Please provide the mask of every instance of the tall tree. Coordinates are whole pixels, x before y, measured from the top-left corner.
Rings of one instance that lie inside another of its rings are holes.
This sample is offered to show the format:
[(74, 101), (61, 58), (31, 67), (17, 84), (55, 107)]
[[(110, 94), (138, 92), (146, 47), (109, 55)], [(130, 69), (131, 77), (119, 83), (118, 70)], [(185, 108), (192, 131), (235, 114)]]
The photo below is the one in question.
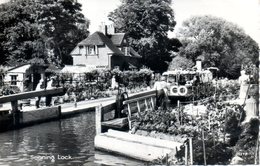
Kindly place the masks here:
[(171, 60), (170, 53), (171, 50), (178, 51), (178, 44), (181, 44), (175, 39), (168, 39), (168, 31), (173, 31), (176, 24), (174, 20), (174, 14), (173, 10), (170, 6), (171, 4), (171, 0), (122, 0), (122, 4), (115, 10), (109, 14), (109, 19), (114, 22), (116, 27), (118, 31), (128, 33), (131, 46), (133, 46), (142, 57), (145, 64), (152, 69), (161, 72), (167, 69), (167, 63)]
[(47, 46), (52, 55), (56, 55), (51, 59), (53, 60), (58, 58), (62, 63), (68, 64), (72, 62), (71, 56), (69, 54), (74, 47), (76, 43), (85, 38), (88, 34), (87, 30), (89, 22), (85, 19), (83, 14), (80, 13), (81, 9), (81, 4), (77, 3), (77, 0), (38, 0), (37, 21), (39, 25), (41, 35), (47, 42)]
[(0, 10), (0, 45), (1, 43), (0, 50), (1, 58), (1, 63), (5, 63), (8, 59), (9, 64), (13, 66), (13, 63), (21, 63), (25, 61), (25, 60), (29, 60), (35, 58), (44, 59), (44, 51), (41, 46), (44, 42), (40, 39), (38, 28), (37, 30), (37, 25), (33, 17), (33, 15), (35, 6), (27, 0), (23, 1), (19, 1), (6, 3), (1, 5)]
[(203, 66), (206, 67), (214, 66), (220, 68), (220, 76), (232, 78), (237, 78), (240, 74), (241, 66), (252, 63), (256, 64), (258, 63), (259, 47), (257, 43), (240, 28), (236, 25), (223, 19), (217, 17), (209, 16), (196, 16), (184, 21), (183, 25), (178, 35), (183, 45), (183, 46), (180, 50), (179, 54), (194, 61), (199, 56), (204, 59)]
[(3, 57), (2, 63), (8, 62), (11, 66), (15, 63), (21, 63), (30, 61), (34, 61), (42, 63), (53, 63), (61, 66), (64, 63), (69, 63), (72, 61), (69, 57), (69, 52), (74, 48), (75, 44), (87, 36), (88, 34), (87, 28), (89, 23), (80, 12), (81, 10), (81, 5), (74, 0), (17, 0), (0, 5), (0, 52)]

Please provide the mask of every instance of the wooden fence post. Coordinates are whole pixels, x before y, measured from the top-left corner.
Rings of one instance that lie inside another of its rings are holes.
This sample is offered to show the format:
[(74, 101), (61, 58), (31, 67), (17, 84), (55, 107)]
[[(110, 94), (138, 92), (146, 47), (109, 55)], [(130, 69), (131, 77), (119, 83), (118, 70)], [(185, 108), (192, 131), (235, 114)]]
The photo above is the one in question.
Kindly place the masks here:
[[(257, 161), (259, 150), (259, 134), (257, 140), (256, 144), (255, 157), (254, 165), (255, 163), (257, 166), (257, 162), (259, 161)], [(259, 162), (259, 164), (260, 164), (260, 163)]]
[(210, 132), (211, 129), (211, 117), (209, 113), (208, 118), (208, 124), (209, 122), (208, 126)]
[(138, 113), (140, 113), (141, 112), (140, 105), (139, 101), (137, 101), (137, 105)]
[(131, 111), (130, 104), (126, 105), (128, 106), (128, 116), (129, 126), (129, 130), (133, 129), (132, 128), (131, 118), (132, 114), (131, 116)]
[(152, 110), (153, 109), (155, 108), (152, 96), (151, 99)]
[(225, 119), (224, 132), (224, 139), (223, 137), (224, 141), (223, 139), (224, 143), (226, 143), (226, 137), (225, 139), (226, 135), (226, 131), (227, 121), (227, 107), (225, 110)]
[(166, 155), (166, 166), (169, 166), (169, 160), (168, 162), (169, 158), (168, 153)]
[(189, 138), (190, 154), (190, 164), (193, 165), (193, 149), (192, 142), (192, 138)]
[(179, 103), (179, 99), (177, 102), (177, 110), (178, 116), (177, 121), (181, 126), (180, 118), (180, 114)]
[(148, 104), (146, 99), (144, 99), (145, 103), (146, 110), (147, 109), (149, 109)]
[(204, 166), (206, 166), (207, 165), (206, 160), (206, 153), (205, 146), (204, 133), (204, 129), (202, 129), (202, 136), (203, 150), (204, 164)]
[(95, 115), (96, 119), (95, 117), (96, 123), (95, 121), (96, 125), (96, 135), (100, 134), (102, 131), (102, 125), (101, 127), (102, 119), (102, 105), (101, 104), (97, 106), (96, 105), (95, 111)]
[(156, 86), (156, 93), (155, 100), (156, 106), (159, 106), (158, 99), (158, 91)]
[(188, 164), (188, 148), (186, 142), (185, 144), (185, 166), (189, 165)]

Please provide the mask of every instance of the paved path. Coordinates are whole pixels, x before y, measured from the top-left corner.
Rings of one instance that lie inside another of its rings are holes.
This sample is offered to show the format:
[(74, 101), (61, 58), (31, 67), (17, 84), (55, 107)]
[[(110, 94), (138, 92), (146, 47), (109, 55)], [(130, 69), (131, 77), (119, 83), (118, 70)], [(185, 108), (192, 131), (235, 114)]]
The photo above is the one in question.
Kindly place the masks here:
[[(80, 109), (86, 109), (95, 107), (101, 104), (104, 105), (110, 104), (116, 101), (116, 96), (112, 96), (114, 97), (104, 98), (96, 99), (92, 100), (88, 100), (77, 102), (77, 106), (75, 108), (75, 103), (68, 103), (60, 104), (61, 108), (61, 112), (71, 112), (76, 111)], [(22, 111), (24, 112), (29, 111), (36, 110), (36, 108), (33, 104), (32, 106), (23, 106)], [(1, 110), (11, 110), (11, 103), (5, 103), (0, 109)], [(46, 108), (46, 106), (40, 106), (40, 108)], [(58, 106), (60, 105), (56, 105), (54, 106)]]
[(113, 97), (97, 99), (93, 100), (90, 100), (77, 102), (77, 106), (75, 108), (75, 103), (69, 103), (61, 104), (61, 112), (70, 112), (74, 110), (83, 109), (85, 109), (95, 107), (101, 104), (101, 105), (105, 105), (110, 104), (114, 102), (115, 102), (116, 98), (114, 95)]

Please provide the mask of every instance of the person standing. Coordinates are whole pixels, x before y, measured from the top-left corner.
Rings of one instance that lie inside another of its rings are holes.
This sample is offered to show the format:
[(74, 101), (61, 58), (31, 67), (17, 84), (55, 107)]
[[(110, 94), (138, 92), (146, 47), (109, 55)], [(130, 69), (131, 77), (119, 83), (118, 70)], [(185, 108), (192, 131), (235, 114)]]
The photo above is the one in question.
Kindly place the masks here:
[(161, 106), (164, 108), (162, 109), (167, 109), (168, 105), (168, 100), (169, 102), (168, 95), (168, 89), (167, 91), (168, 85), (166, 81), (166, 77), (164, 76), (163, 75), (160, 79), (160, 81), (156, 81), (154, 85), (154, 88), (153, 89), (157, 90), (158, 94), (158, 101), (156, 105), (157, 105), (157, 107)]

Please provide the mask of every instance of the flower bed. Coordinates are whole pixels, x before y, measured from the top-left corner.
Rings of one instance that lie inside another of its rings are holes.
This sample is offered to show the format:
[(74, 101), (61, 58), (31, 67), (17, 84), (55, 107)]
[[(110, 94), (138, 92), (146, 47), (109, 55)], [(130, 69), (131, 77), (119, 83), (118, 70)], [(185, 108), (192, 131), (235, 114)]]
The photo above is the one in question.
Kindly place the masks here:
[[(57, 74), (54, 78), (53, 85), (54, 87), (61, 86), (65, 87), (67, 90), (66, 95), (58, 97), (61, 99), (55, 100), (57, 104), (65, 102), (71, 102), (87, 100), (102, 98), (109, 97), (117, 95), (121, 91), (125, 91), (130, 94), (130, 93), (134, 93), (139, 92), (146, 90), (150, 83), (152, 74), (152, 71), (144, 68), (137, 71), (121, 71), (117, 69), (111, 70), (113, 71), (107, 70), (98, 71), (100, 70), (94, 70), (90, 72), (82, 74), (63, 73)], [(114, 89), (111, 88), (111, 82), (112, 76), (116, 76), (116, 80), (120, 86), (118, 88)]]
[[(208, 164), (229, 164), (231, 158), (233, 154), (232, 147), (235, 146), (241, 133), (241, 123), (245, 117), (245, 113), (243, 109), (240, 105), (230, 104), (220, 102), (216, 104), (212, 102), (205, 104), (206, 109), (203, 114), (198, 115), (194, 114), (190, 114), (186, 112), (187, 107), (183, 106), (179, 108), (168, 110), (164, 110), (160, 108), (157, 110), (147, 110), (136, 115), (132, 119), (132, 132), (137, 134), (155, 137), (157, 138), (168, 139), (182, 142), (188, 138), (193, 137), (194, 157), (194, 164), (203, 164), (202, 137), (202, 129), (205, 133), (205, 140)], [(178, 161), (173, 164), (184, 164), (184, 145), (179, 151), (177, 155)], [(198, 103), (199, 105), (203, 103)]]

